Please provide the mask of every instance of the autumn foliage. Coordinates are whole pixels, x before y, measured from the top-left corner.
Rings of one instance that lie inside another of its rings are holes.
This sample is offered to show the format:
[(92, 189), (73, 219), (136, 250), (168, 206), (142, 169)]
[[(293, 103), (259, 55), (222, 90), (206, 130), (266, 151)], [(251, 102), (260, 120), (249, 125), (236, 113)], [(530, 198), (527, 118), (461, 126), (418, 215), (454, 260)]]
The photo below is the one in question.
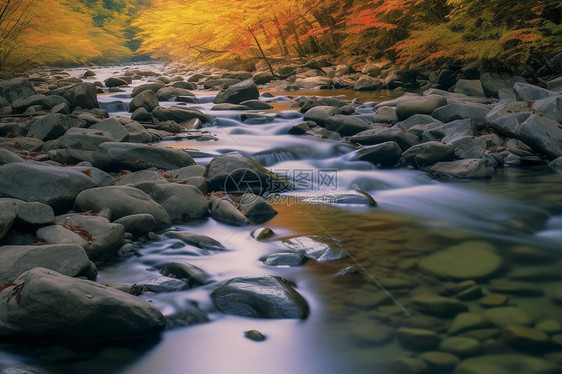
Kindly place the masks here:
[(420, 65), (434, 65), (450, 62), (481, 61), (510, 68), (528, 65), (543, 65), (549, 56), (562, 51), (562, 0), (405, 0), (212, 0), (0, 0), (0, 68), (42, 63), (51, 64), (62, 62), (108, 61), (130, 57), (140, 45), (139, 52), (174, 61), (208, 63), (226, 66), (250, 66), (261, 58), (253, 34), (267, 55), (273, 59), (303, 59), (321, 55), (348, 62), (363, 62), (369, 59), (389, 59), (399, 64)]

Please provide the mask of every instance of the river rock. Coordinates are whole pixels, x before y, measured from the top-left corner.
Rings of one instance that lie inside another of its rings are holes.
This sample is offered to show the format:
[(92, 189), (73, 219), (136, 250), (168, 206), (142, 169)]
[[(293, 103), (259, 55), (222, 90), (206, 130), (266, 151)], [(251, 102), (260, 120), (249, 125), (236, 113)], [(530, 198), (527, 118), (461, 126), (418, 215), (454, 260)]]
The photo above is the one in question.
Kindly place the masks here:
[(394, 141), (391, 141), (360, 149), (351, 155), (351, 161), (366, 161), (383, 168), (396, 166), (395, 165), (399, 162), (402, 151), (401, 147)]
[(83, 248), (79, 246), (71, 244), (52, 244), (54, 245), (24, 246), (6, 246), (0, 247), (0, 251), (2, 254), (2, 261), (0, 264), (0, 284), (4, 284), (13, 282), (23, 273), (36, 267), (41, 267), (49, 269), (71, 277), (80, 276), (88, 276), (89, 280), (94, 280), (96, 273), (91, 264)]
[(249, 109), (247, 106), (239, 104), (223, 103), (219, 104), (217, 104), (212, 107), (211, 110), (217, 111), (236, 111), (236, 110), (240, 111), (244, 111)]
[(419, 268), (423, 271), (430, 273), (444, 279), (450, 279), (459, 281), (472, 279), (473, 280), (480, 280), (489, 278), (501, 268), (503, 262), (501, 257), (496, 252), (496, 248), (487, 242), (475, 241), (469, 241), (434, 253), (422, 259), (418, 264)]
[(482, 344), (478, 340), (470, 338), (464, 337), (450, 337), (443, 340), (439, 345), (439, 350), (453, 354), (462, 357), (474, 356), (479, 355), (482, 351)]
[(143, 122), (153, 122), (154, 118), (151, 113), (148, 112), (144, 107), (140, 107), (135, 110), (131, 115), (131, 120)]
[(93, 125), (88, 128), (102, 131), (112, 138), (112, 141), (119, 142), (126, 141), (129, 136), (128, 130), (118, 121), (113, 118), (110, 118), (103, 120), (94, 125)]
[(129, 112), (133, 112), (140, 108), (143, 108), (150, 112), (155, 108), (159, 106), (159, 99), (155, 93), (150, 90), (146, 90), (135, 96), (132, 100), (129, 105)]
[(62, 221), (63, 225), (73, 231), (75, 231), (89, 242), (89, 246), (86, 250), (88, 257), (94, 262), (99, 262), (107, 259), (116, 254), (119, 249), (124, 245), (124, 227), (119, 224), (111, 223), (107, 218), (96, 216), (70, 215)]
[(503, 279), (493, 279), (489, 284), (489, 290), (496, 293), (509, 294), (523, 296), (541, 296), (544, 294), (544, 290), (539, 286), (532, 283), (512, 281)]
[(527, 102), (500, 102), (487, 114), (485, 120), (498, 134), (513, 138), (517, 138), (519, 135), (519, 126), (531, 116), (532, 110)]
[[(0, 198), (0, 203), (11, 203), (15, 204), (16, 222), (20, 224), (31, 225), (44, 225), (53, 223), (55, 219), (53, 209), (48, 205), (37, 202), (28, 202), (16, 199)], [(6, 208), (6, 212), (10, 210)]]
[(477, 127), (482, 127), (485, 123), (486, 116), (492, 108), (484, 104), (472, 103), (460, 103), (454, 102), (438, 108), (430, 114), (435, 118), (445, 123), (461, 119), (471, 118)]
[(461, 136), (449, 141), (448, 145), (451, 144), (455, 147), (455, 152), (456, 158), (465, 159), (474, 159), (481, 158), (485, 153), (487, 148), (487, 144), (485, 139), (479, 137), (467, 136)]
[(439, 127), (432, 128), (427, 130), (422, 133), (422, 140), (425, 141), (436, 140), (448, 143), (457, 138), (464, 136), (477, 136), (477, 128), (472, 119), (468, 118), (466, 119), (457, 120), (446, 123)]
[(100, 144), (113, 141), (113, 138), (108, 134), (100, 130), (95, 129), (73, 128), (69, 128), (60, 139), (60, 147), (65, 149), (69, 148), (90, 151), (95, 151)]
[(448, 330), (448, 335), (455, 335), (463, 333), (467, 331), (486, 328), (490, 326), (489, 321), (483, 316), (479, 314), (464, 312), (466, 313), (460, 313), (456, 316)]
[(378, 78), (366, 76), (362, 76), (364, 77), (359, 78), (355, 84), (353, 88), (353, 90), (358, 91), (373, 91), (380, 90), (383, 86), (383, 82)]
[(20, 99), (16, 100), (11, 104), (13, 109), (15, 113), (24, 113), (29, 107), (36, 106), (40, 106), (42, 109), (49, 110), (53, 109), (56, 106), (62, 104), (68, 107), (69, 105), (68, 101), (62, 97), (57, 95), (51, 95), (47, 96), (43, 95), (33, 95), (24, 99)]
[(561, 126), (558, 122), (536, 115), (532, 115), (524, 122), (519, 126), (519, 137), (523, 142), (531, 147), (536, 151), (540, 153), (545, 154), (551, 159), (553, 159), (562, 156), (562, 130)]
[[(309, 195), (290, 195), (289, 200), (294, 196), (294, 201), (299, 203), (308, 204), (349, 205), (359, 205), (367, 207), (373, 207), (377, 206), (376, 201), (370, 195), (363, 191), (357, 190), (346, 190), (329, 193), (325, 193), (311, 196)], [(268, 200), (274, 202), (284, 201), (283, 196), (276, 194), (272, 194), (268, 196)]]
[(518, 82), (513, 85), (513, 89), (517, 101), (534, 101), (544, 99), (553, 96), (559, 96), (559, 94), (555, 92), (524, 82)]
[(332, 87), (332, 81), (329, 77), (316, 76), (312, 77), (299, 78), (295, 80), (295, 85), (302, 89), (328, 89)]
[(0, 199), (0, 240), (7, 234), (15, 220), (17, 216), (16, 211), (16, 206), (15, 202), (11, 201), (7, 201), (3, 199)]
[(105, 208), (109, 208), (113, 219), (117, 219), (135, 214), (149, 214), (153, 216), (156, 223), (154, 228), (159, 229), (168, 227), (172, 224), (170, 217), (163, 207), (150, 198), (147, 194), (136, 188), (124, 186), (110, 186), (108, 187), (101, 187), (85, 191), (79, 194), (76, 198), (76, 206), (84, 211), (91, 210), (98, 212)]
[(32, 124), (27, 135), (30, 137), (44, 141), (57, 139), (63, 135), (68, 129), (73, 128), (82, 127), (86, 123), (75, 116), (65, 115), (58, 113), (53, 113), (39, 119)]
[[(174, 98), (182, 96), (188, 96), (195, 97), (195, 95), (190, 91), (188, 89), (171, 86), (166, 86), (161, 88), (156, 92), (156, 96), (158, 100), (163, 101), (168, 101)], [(139, 96), (138, 94), (135, 98)]]
[[(165, 321), (160, 311), (147, 302), (118, 290), (93, 282), (69, 277), (44, 268), (34, 268), (16, 280), (16, 286), (9, 287), (0, 292), (0, 336), (23, 338), (27, 337), (63, 340), (106, 339), (119, 338), (132, 338), (136, 336), (155, 335), (164, 329)], [(54, 318), (44, 318), (48, 315)]]
[(8, 197), (26, 201), (37, 201), (51, 206), (55, 211), (69, 208), (72, 204), (75, 198), (81, 191), (100, 186), (92, 178), (79, 171), (66, 168), (38, 164), (22, 163), (13, 163), (0, 167), (0, 197)]
[(165, 121), (172, 120), (178, 123), (181, 123), (195, 118), (199, 119), (203, 123), (210, 122), (210, 118), (200, 111), (194, 108), (182, 107), (177, 106), (165, 107), (158, 106), (152, 110), (152, 115), (160, 121)]
[(349, 257), (349, 253), (342, 248), (339, 242), (333, 239), (316, 236), (302, 236), (284, 240), (282, 244), (293, 251), (304, 254), (307, 257), (316, 261), (321, 262), (334, 261)]
[(15, 153), (8, 151), (9, 150), (0, 149), (0, 165), (5, 164), (20, 162), (25, 162), (25, 160)]
[(149, 280), (145, 282), (139, 282), (133, 285), (130, 290), (130, 293), (134, 295), (139, 295), (145, 292), (164, 293), (171, 292), (175, 292), (185, 290), (191, 288), (188, 283), (180, 279), (164, 276), (160, 276)]
[(252, 278), (246, 277), (240, 277), (232, 279), (214, 290), (211, 295), (215, 308), (224, 313), (250, 317), (265, 318), (292, 318), (299, 319), (306, 318), (309, 313), (309, 306), (305, 299), (292, 287), (290, 283), (282, 278), (274, 276)]
[(97, 89), (95, 85), (91, 83), (77, 83), (65, 91), (64, 98), (69, 102), (71, 110), (79, 107), (83, 109), (90, 109), (97, 108), (99, 105), (97, 97)]
[(193, 159), (185, 152), (178, 150), (160, 147), (156, 147), (142, 144), (132, 143), (107, 142), (100, 145), (96, 150), (94, 157), (94, 162), (102, 168), (117, 170), (123, 169), (136, 170), (141, 170), (153, 167), (167, 170), (170, 169), (175, 169), (187, 166), (194, 163)]
[(401, 327), (396, 331), (396, 335), (398, 340), (401, 345), (408, 349), (417, 350), (427, 351), (435, 349), (439, 344), (441, 340), (438, 334), (433, 331), (429, 330), (414, 328), (405, 327)]
[(551, 342), (547, 334), (541, 331), (529, 327), (512, 325), (510, 326), (506, 326), (502, 331), (502, 339), (505, 344), (512, 347), (527, 350), (541, 350), (549, 346)]
[(272, 106), (266, 102), (262, 101), (258, 99), (254, 99), (250, 100), (247, 100), (240, 103), (240, 105), (246, 106), (248, 109), (253, 110), (266, 110), (273, 109), (273, 106)]
[(454, 316), (462, 312), (466, 312), (468, 308), (465, 304), (455, 299), (438, 296), (427, 296), (419, 295), (421, 296), (416, 296), (411, 299), (409, 305), (416, 310), (427, 314), (439, 316)]
[(180, 231), (168, 231), (165, 235), (170, 238), (174, 238), (180, 240), (186, 244), (194, 246), (202, 249), (213, 250), (225, 250), (224, 246), (218, 241), (205, 235), (190, 232)]
[(252, 81), (257, 85), (261, 85), (266, 84), (277, 79), (269, 73), (265, 72), (256, 72), (252, 77)]
[(208, 203), (201, 191), (193, 186), (181, 184), (169, 183), (171, 184), (159, 184), (151, 191), (151, 197), (163, 207), (168, 213), (172, 220), (188, 220), (202, 217), (208, 213)]
[(407, 133), (398, 128), (387, 128), (383, 129), (375, 129), (363, 131), (351, 137), (350, 140), (353, 142), (364, 145), (373, 145), (393, 141), (397, 143), (400, 147), (404, 151), (417, 144), (419, 144), (419, 137), (415, 135)]
[(502, 355), (487, 355), (479, 357), (470, 358), (463, 361), (454, 369), (454, 374), (543, 374), (556, 374), (560, 372), (560, 367), (554, 363), (538, 358), (521, 354), (506, 354)]
[(237, 193), (253, 192), (259, 195), (266, 191), (274, 192), (287, 190), (291, 187), (286, 183), (278, 178), (275, 174), (266, 169), (253, 159), (240, 152), (230, 152), (215, 157), (209, 162), (205, 176), (210, 191), (227, 191)]
[[(353, 116), (341, 115), (338, 114), (328, 118), (324, 122), (325, 128), (331, 131), (335, 131), (344, 136), (354, 135), (362, 131), (368, 130), (372, 128), (367, 122), (362, 119), (358, 117)], [(310, 110), (313, 110), (320, 107), (316, 107)]]
[(394, 124), (398, 122), (398, 118), (396, 114), (396, 109), (392, 107), (391, 107), (386, 106), (378, 108), (372, 118), (372, 122), (375, 123), (385, 123)]
[[(316, 123), (321, 126), (325, 126), (327, 120), (332, 117), (340, 113), (340, 111), (337, 107), (329, 106), (315, 106), (306, 111), (303, 119), (306, 121), (312, 121)], [(353, 128), (357, 128), (357, 123), (353, 121)], [(335, 125), (336, 129), (339, 126)]]
[(156, 222), (153, 216), (149, 214), (135, 214), (127, 216), (118, 219), (113, 222), (124, 226), (125, 232), (131, 233), (135, 236), (140, 236), (152, 231), (154, 229)]
[(37, 94), (32, 84), (28, 80), (16, 79), (11, 79), (9, 80), (0, 80), (0, 96), (7, 100), (10, 104), (11, 103), (16, 100), (20, 99), (24, 99), (28, 97)]
[(227, 88), (220, 91), (215, 98), (214, 101), (215, 104), (226, 103), (239, 104), (242, 102), (247, 100), (258, 99), (259, 95), (258, 89), (256, 85), (250, 78), (241, 82), (235, 84)]
[(152, 141), (152, 136), (142, 125), (135, 121), (131, 121), (124, 123), (122, 123), (125, 128), (128, 132), (128, 142), (133, 143), (148, 143)]
[(427, 363), (430, 369), (439, 372), (446, 371), (450, 371), (457, 365), (462, 361), (457, 356), (450, 353), (445, 352), (433, 351), (422, 353), (419, 357)]
[(484, 93), (487, 97), (491, 97), (498, 98), (499, 94), (502, 89), (508, 90), (512, 90), (515, 83), (520, 82), (525, 82), (524, 78), (517, 76), (512, 76), (507, 73), (483, 73), (480, 79)]
[(154, 93), (158, 92), (157, 91), (165, 86), (163, 83), (155, 82), (150, 82), (152, 83), (148, 83), (142, 84), (134, 88), (132, 92), (132, 96), (133, 98), (146, 91), (151, 91)]
[(120, 77), (111, 77), (104, 80), (106, 87), (110, 88), (122, 86), (127, 86), (129, 83), (127, 81)]
[(162, 265), (156, 267), (164, 276), (173, 277), (181, 280), (187, 283), (187, 285), (191, 288), (199, 286), (208, 283), (210, 276), (200, 268), (194, 265), (188, 263), (180, 262), (173, 262)]
[(130, 185), (140, 189), (147, 193), (150, 193), (157, 183), (167, 183), (167, 181), (160, 172), (149, 170), (143, 170), (141, 171), (124, 174), (116, 183), (116, 185)]
[(483, 97), (485, 96), (483, 88), (480, 79), (459, 79), (455, 85), (454, 92), (462, 94), (469, 96)]
[(255, 224), (259, 224), (264, 223), (276, 216), (278, 212), (272, 207), (269, 203), (259, 196), (250, 193), (246, 193), (240, 197), (239, 201), (240, 205), (239, 209), (246, 217), (250, 221)]
[(455, 146), (452, 144), (446, 144), (436, 141), (430, 141), (428, 142), (412, 146), (401, 155), (401, 161), (402, 165), (413, 165), (419, 168), (441, 162), (450, 161), (456, 159)]
[(508, 306), (504, 307), (500, 307), (494, 308), (489, 309), (484, 312), (484, 316), (493, 324), (498, 327), (502, 328), (506, 326), (513, 325), (531, 325), (532, 321), (530, 317), (522, 310), (515, 307)]
[(304, 254), (300, 253), (289, 252), (289, 253), (280, 252), (278, 253), (274, 253), (270, 255), (261, 258), (260, 260), (267, 266), (300, 266), (304, 264), (308, 259)]
[(423, 360), (419, 358), (406, 356), (401, 356), (391, 362), (388, 366), (388, 372), (404, 374), (420, 374), (427, 373), (428, 368), (428, 364)]
[(467, 179), (483, 179), (490, 178), (492, 174), (490, 170), (487, 167), (486, 163), (481, 159), (466, 159), (464, 160), (446, 162), (439, 162), (431, 167), (428, 171), (435, 176), (438, 177), (460, 178)]
[(249, 220), (229, 201), (226, 199), (218, 199), (213, 202), (211, 209), (211, 216), (217, 221), (236, 226), (240, 226), (249, 224)]
[(396, 113), (399, 120), (404, 120), (415, 114), (432, 114), (434, 110), (438, 108), (447, 104), (447, 100), (445, 97), (438, 95), (427, 95), (429, 96), (420, 97), (414, 100), (405, 100), (399, 101), (396, 107)]
[(51, 244), (56, 244), (63, 245), (70, 244), (79, 246), (85, 250), (89, 249), (89, 241), (78, 234), (66, 228), (61, 225), (50, 225), (39, 228), (36, 233), (37, 237), (39, 241)]
[[(300, 111), (301, 113), (305, 113), (312, 108), (318, 106), (327, 106), (341, 108), (350, 104), (342, 100), (336, 98), (328, 97), (313, 98), (307, 97), (300, 97), (301, 99), (300, 101), (299, 98), (295, 99), (299, 104), (302, 103)], [(304, 100), (304, 102), (301, 101)]]

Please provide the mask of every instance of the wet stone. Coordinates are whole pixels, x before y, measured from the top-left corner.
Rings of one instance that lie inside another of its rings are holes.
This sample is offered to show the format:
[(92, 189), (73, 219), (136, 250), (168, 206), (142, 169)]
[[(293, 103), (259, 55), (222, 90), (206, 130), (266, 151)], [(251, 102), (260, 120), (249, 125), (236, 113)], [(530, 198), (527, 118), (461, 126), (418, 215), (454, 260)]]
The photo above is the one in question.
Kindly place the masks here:
[(484, 316), (493, 324), (498, 327), (503, 327), (511, 325), (531, 325), (532, 321), (528, 314), (522, 310), (516, 307), (511, 307), (506, 307), (491, 308), (484, 312)]
[(161, 276), (150, 280), (146, 282), (137, 283), (131, 287), (131, 293), (135, 295), (142, 294), (145, 290), (148, 291), (157, 293), (168, 292), (172, 292), (184, 290), (190, 288), (188, 284), (184, 280), (163, 276)]
[(266, 340), (266, 336), (263, 335), (260, 331), (254, 330), (250, 330), (245, 332), (245, 337), (251, 340), (256, 341), (262, 341)]
[(275, 235), (274, 231), (270, 228), (268, 227), (264, 227), (254, 230), (251, 235), (255, 240), (262, 241), (269, 239)]
[(536, 329), (543, 332), (547, 334), (556, 334), (562, 332), (562, 325), (559, 321), (552, 319), (548, 319), (550, 320), (545, 320), (538, 323), (535, 326)]
[(451, 337), (443, 340), (439, 345), (439, 350), (443, 351), (460, 356), (461, 357), (474, 356), (480, 354), (482, 350), (481, 344), (478, 340), (470, 338), (464, 337)]
[(415, 296), (410, 301), (409, 305), (416, 310), (427, 314), (439, 316), (454, 316), (462, 312), (466, 312), (469, 308), (464, 304), (457, 300), (449, 298), (437, 296)]
[(542, 349), (548, 346), (550, 342), (548, 335), (541, 331), (529, 327), (512, 325), (504, 328), (501, 335), (503, 340), (506, 345), (525, 350), (533, 350)]
[(460, 363), (455, 369), (454, 374), (543, 374), (556, 374), (560, 372), (560, 368), (555, 364), (539, 358), (520, 354), (506, 354), (504, 355), (489, 355), (467, 359)]
[(433, 351), (429, 351), (431, 352), (426, 352), (418, 356), (428, 364), (430, 369), (435, 370), (441, 371), (452, 370), (455, 366), (459, 364), (461, 360), (457, 356), (450, 353), (445, 352)]
[(490, 291), (497, 293), (509, 294), (513, 295), (524, 296), (541, 296), (544, 294), (544, 290), (540, 287), (534, 284), (530, 283), (512, 281), (502, 280), (492, 280), (488, 287)]
[(391, 369), (393, 373), (408, 374), (417, 374), (426, 373), (428, 368), (427, 363), (423, 360), (419, 358), (410, 357), (404, 356), (405, 357), (400, 357), (392, 362)]
[(375, 345), (379, 345), (383, 344), (388, 343), (393, 339), (395, 331), (392, 327), (387, 326), (379, 324), (371, 324), (367, 325), (363, 324), (354, 324), (352, 328), (353, 335), (359, 339), (370, 344)]
[(485, 328), (489, 326), (489, 321), (480, 314), (470, 313), (460, 313), (454, 319), (450, 328), (449, 327), (448, 335), (455, 335), (471, 330)]
[(481, 306), (486, 307), (497, 307), (502, 306), (506, 304), (508, 300), (508, 296), (500, 294), (489, 294), (478, 301)]
[(260, 259), (266, 266), (300, 266), (304, 264), (308, 259), (307, 257), (300, 253), (275, 253)]
[(497, 338), (500, 334), (501, 330), (494, 328), (490, 328), (488, 329), (481, 329), (468, 331), (461, 334), (459, 335), (461, 336), (470, 338), (478, 340), (482, 342), (487, 341), (487, 340)]
[(433, 331), (423, 329), (400, 327), (396, 333), (399, 343), (406, 348), (416, 350), (431, 350), (436, 348), (439, 344), (441, 340), (437, 333)]

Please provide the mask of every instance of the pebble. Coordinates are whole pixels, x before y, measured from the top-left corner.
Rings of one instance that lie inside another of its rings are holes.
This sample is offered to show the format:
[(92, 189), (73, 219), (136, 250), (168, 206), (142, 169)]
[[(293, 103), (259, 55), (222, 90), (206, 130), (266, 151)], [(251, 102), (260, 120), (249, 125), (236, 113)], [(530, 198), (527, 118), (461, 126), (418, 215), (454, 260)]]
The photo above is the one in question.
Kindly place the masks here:
[(501, 279), (496, 280), (492, 280), (489, 284), (489, 290), (493, 292), (500, 293), (522, 296), (541, 296), (544, 294), (544, 290), (538, 286), (534, 284), (523, 282), (510, 281)]
[(443, 340), (439, 345), (439, 350), (443, 351), (460, 356), (461, 357), (474, 356), (479, 354), (482, 352), (482, 348), (481, 344), (478, 340), (470, 338), (464, 337), (451, 337)]
[(409, 357), (406, 356), (397, 358), (392, 364), (392, 373), (409, 374), (418, 374), (425, 373), (428, 368), (428, 364), (423, 360), (419, 358)]
[(409, 305), (416, 310), (427, 314), (441, 316), (453, 316), (459, 313), (467, 311), (468, 307), (460, 301), (450, 298), (438, 296), (415, 296), (410, 301)]
[(496, 328), (490, 328), (486, 329), (481, 329), (471, 330), (463, 333), (458, 336), (461, 336), (471, 338), (478, 340), (483, 342), (490, 339), (497, 338), (500, 334), (500, 330)]
[(457, 356), (446, 352), (434, 351), (429, 351), (431, 352), (426, 352), (418, 356), (428, 364), (430, 369), (434, 370), (443, 371), (448, 371), (453, 369), (457, 365), (461, 362), (460, 358)]
[(536, 329), (541, 331), (547, 334), (556, 334), (562, 332), (562, 326), (560, 322), (556, 320), (551, 319), (549, 320), (545, 320), (538, 323), (535, 326)]
[(516, 307), (511, 307), (503, 307), (493, 308), (489, 309), (484, 312), (484, 316), (493, 324), (498, 327), (503, 327), (511, 325), (531, 325), (532, 321), (528, 314), (522, 310)]
[(251, 340), (256, 341), (262, 341), (266, 340), (266, 336), (263, 335), (260, 331), (256, 330), (250, 330), (245, 332), (245, 337)]
[(531, 350), (544, 349), (550, 342), (549, 337), (543, 332), (529, 327), (512, 325), (505, 327), (502, 331), (502, 339), (506, 345), (524, 350), (526, 351)]
[(500, 294), (489, 294), (479, 300), (479, 304), (484, 307), (497, 307), (502, 306), (506, 304), (508, 300), (508, 296)]
[(431, 350), (436, 348), (439, 344), (441, 339), (438, 334), (433, 331), (422, 329), (402, 327), (398, 329), (396, 333), (399, 343), (406, 348), (416, 350)]
[(461, 313), (456, 316), (451, 325), (448, 331), (448, 335), (455, 335), (471, 330), (479, 329), (488, 327), (490, 324), (488, 320), (483, 316), (479, 314), (471, 313)]

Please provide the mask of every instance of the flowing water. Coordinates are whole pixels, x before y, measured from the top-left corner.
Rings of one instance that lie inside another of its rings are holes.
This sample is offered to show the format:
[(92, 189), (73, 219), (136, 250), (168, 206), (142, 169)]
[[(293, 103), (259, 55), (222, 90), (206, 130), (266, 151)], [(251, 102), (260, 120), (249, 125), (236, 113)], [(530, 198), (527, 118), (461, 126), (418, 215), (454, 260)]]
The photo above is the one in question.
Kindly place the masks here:
[[(140, 243), (142, 256), (116, 260), (100, 268), (98, 282), (119, 285), (145, 281), (157, 275), (153, 265), (164, 262), (186, 261), (204, 269), (216, 282), (186, 291), (142, 296), (177, 321), (158, 341), (114, 343), (102, 346), (4, 347), (0, 363), (12, 367), (35, 365), (53, 373), (340, 373), (387, 373), (389, 361), (410, 353), (395, 341), (381, 345), (375, 337), (381, 324), (404, 325), (417, 315), (406, 304), (411, 295), (442, 291), (448, 285), (416, 270), (417, 261), (432, 252), (468, 241), (488, 242), (496, 248), (511, 272), (523, 267), (513, 254), (526, 250), (542, 253), (552, 259), (545, 267), (560, 265), (562, 240), (562, 175), (547, 168), (519, 169), (500, 169), (490, 181), (439, 181), (420, 171), (404, 169), (378, 169), (369, 163), (350, 161), (348, 153), (354, 149), (343, 141), (321, 140), (307, 136), (287, 136), (287, 129), (302, 120), (302, 114), (289, 107), (290, 95), (327, 95), (359, 100), (364, 103), (392, 98), (391, 93), (361, 94), (344, 90), (323, 91), (275, 92), (270, 100), (275, 108), (262, 113), (272, 119), (263, 123), (244, 123), (240, 121), (241, 111), (211, 112), (213, 92), (197, 91), (201, 104), (187, 104), (216, 118), (220, 124), (205, 129), (219, 140), (201, 142), (179, 137), (159, 143), (164, 146), (201, 151), (196, 163), (204, 165), (215, 155), (235, 150), (245, 152), (270, 169), (291, 178), (300, 193), (318, 194), (325, 192), (359, 189), (371, 194), (378, 203), (377, 208), (281, 203), (274, 205), (280, 213), (267, 224), (277, 235), (271, 240), (259, 242), (251, 238), (251, 232), (261, 226), (233, 227), (208, 219), (176, 225), (176, 229), (201, 233), (220, 241), (228, 251), (200, 253), (193, 247), (176, 248), (174, 240)], [(260, 320), (220, 314), (214, 310), (209, 295), (219, 282), (238, 276), (254, 276), (278, 275), (295, 282), (298, 290), (310, 304), (311, 314), (306, 320)], [(335, 237), (352, 256), (335, 263), (318, 263), (311, 261), (300, 267), (266, 267), (257, 259), (284, 248), (277, 239), (289, 236), (310, 234)], [(556, 319), (561, 322), (562, 308), (551, 302), (550, 295), (562, 287), (560, 277), (536, 283), (546, 292), (544, 297), (510, 296), (510, 301), (537, 320)], [(127, 115), (115, 101), (129, 102), (131, 87), (128, 92), (100, 95), (100, 103), (115, 115)], [(190, 325), (181, 312), (191, 310), (195, 316), (200, 310), (207, 314), (208, 322)], [(257, 329), (268, 337), (265, 342), (258, 343), (245, 338), (244, 331)], [(409, 284), (406, 288), (381, 288), (381, 282), (397, 278)], [(334, 275), (351, 265), (362, 272), (357, 276), (338, 277)], [(98, 80), (114, 75), (118, 68), (96, 70)], [(477, 313), (483, 310), (476, 301), (469, 301), (470, 310)], [(359, 109), (367, 117), (374, 113), (368, 104)], [(71, 74), (79, 75), (85, 70), (75, 69)]]

